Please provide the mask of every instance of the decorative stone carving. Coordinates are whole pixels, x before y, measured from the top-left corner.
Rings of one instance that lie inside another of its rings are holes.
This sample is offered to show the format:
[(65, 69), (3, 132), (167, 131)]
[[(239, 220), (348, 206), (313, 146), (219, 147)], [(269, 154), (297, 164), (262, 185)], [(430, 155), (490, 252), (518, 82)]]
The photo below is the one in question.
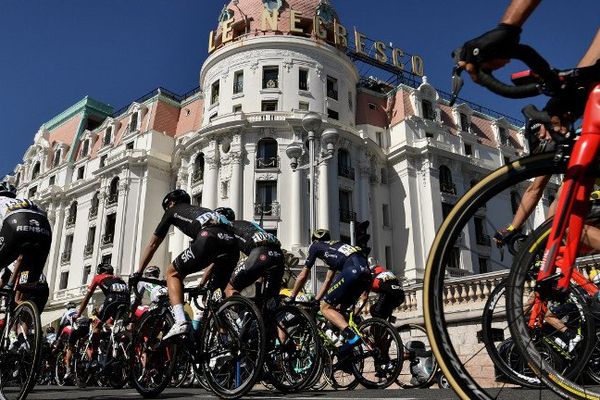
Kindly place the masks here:
[(213, 170), (218, 169), (219, 165), (219, 163), (215, 158), (211, 157), (205, 157), (205, 165), (209, 170)]
[(283, 66), (287, 71), (289, 73), (293, 67), (294, 65), (294, 61), (290, 58), (285, 58), (283, 62)]
[(277, 180), (277, 174), (271, 173), (259, 173), (256, 175), (256, 179), (259, 181), (270, 181)]

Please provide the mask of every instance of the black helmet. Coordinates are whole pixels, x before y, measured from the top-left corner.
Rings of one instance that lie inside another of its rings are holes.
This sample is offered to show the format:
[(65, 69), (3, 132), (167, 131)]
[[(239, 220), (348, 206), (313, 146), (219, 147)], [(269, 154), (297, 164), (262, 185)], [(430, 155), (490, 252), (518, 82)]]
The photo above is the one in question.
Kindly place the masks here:
[(96, 273), (97, 275), (104, 274), (114, 274), (114, 269), (111, 264), (105, 263), (101, 263), (97, 266)]
[(325, 229), (318, 229), (312, 233), (312, 241), (329, 241), (331, 240), (331, 236), (329, 230)]
[(214, 210), (214, 211), (219, 214), (223, 216), (228, 220), (233, 222), (236, 218), (234, 210), (228, 207), (219, 207)]
[(8, 197), (12, 198), (16, 198), (16, 187), (10, 183), (6, 181), (2, 181), (0, 184), (0, 196)]
[(68, 310), (75, 308), (76, 308), (76, 304), (73, 302), (71, 301), (65, 304), (65, 308)]
[(160, 274), (160, 269), (156, 266), (150, 266), (144, 270), (144, 277), (151, 278), (159, 278)]
[(191, 204), (191, 198), (189, 194), (185, 190), (181, 189), (176, 189), (165, 196), (162, 202), (162, 206), (165, 211), (168, 207), (170, 202), (174, 202), (176, 204), (182, 203)]

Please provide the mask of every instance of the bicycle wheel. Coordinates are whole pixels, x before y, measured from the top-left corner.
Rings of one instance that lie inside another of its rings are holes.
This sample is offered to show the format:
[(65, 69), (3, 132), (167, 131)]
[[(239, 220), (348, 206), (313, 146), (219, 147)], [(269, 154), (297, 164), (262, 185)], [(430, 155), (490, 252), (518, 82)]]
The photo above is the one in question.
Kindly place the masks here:
[(42, 332), (39, 312), (36, 305), (29, 301), (24, 301), (17, 306), (7, 327), (7, 336), (2, 338), (0, 345), (0, 363), (2, 367), (0, 371), (0, 397), (7, 400), (20, 400), (25, 399), (36, 383), (36, 376), (40, 368), (41, 358)]
[(422, 326), (415, 324), (404, 324), (397, 328), (401, 341), (404, 345), (404, 351), (403, 360), (408, 362), (407, 368), (402, 368), (397, 380), (398, 385), (406, 389), (415, 388), (425, 388), (429, 387), (435, 383), (435, 376), (438, 366), (429, 344), (426, 331)]
[[(593, 316), (588, 306), (586, 295), (582, 289), (572, 285), (568, 295), (565, 299), (552, 299), (547, 302), (548, 310), (554, 317), (546, 316), (542, 327), (531, 330), (529, 326), (529, 313), (535, 293), (535, 280), (544, 255), (546, 242), (551, 230), (553, 220), (551, 219), (544, 223), (531, 234), (526, 244), (518, 255), (509, 278), (508, 298), (512, 302), (507, 309), (511, 333), (519, 350), (527, 360), (530, 366), (541, 379), (546, 384), (554, 391), (569, 398), (586, 399), (600, 398), (600, 391), (597, 386), (588, 385), (585, 380), (580, 378), (585, 375), (585, 368), (596, 344), (596, 330)], [(563, 326), (581, 339), (571, 351), (565, 333), (561, 332)], [(556, 317), (564, 323), (556, 327)]]
[(403, 362), (404, 351), (401, 339), (396, 329), (388, 322), (379, 318), (372, 317), (361, 322), (358, 327), (361, 336), (359, 356), (362, 364), (362, 370), (356, 368), (357, 363), (353, 362), (352, 365), (353, 372), (360, 384), (369, 389), (384, 389), (394, 383), (398, 377), (402, 368)]
[[(480, 331), (483, 311), (479, 301), (489, 295), (493, 281), (479, 278), (471, 279), (468, 275), (491, 265), (493, 270), (510, 269), (512, 257), (504, 253), (504, 258), (492, 248), (490, 237), (485, 234), (486, 230), (490, 233), (511, 221), (513, 216), (510, 204), (511, 192), (523, 192), (529, 185), (529, 180), (535, 177), (565, 173), (565, 164), (555, 162), (553, 153), (544, 153), (517, 160), (498, 169), (474, 184), (447, 215), (433, 242), (424, 272), (423, 295), (424, 318), (431, 346), (441, 371), (461, 399), (498, 399), (507, 398), (512, 394), (506, 383), (494, 381), (493, 363), (487, 354), (484, 344), (479, 342), (476, 332)], [(546, 394), (542, 391), (539, 395), (542, 399)]]
[(212, 391), (221, 398), (232, 399), (241, 397), (248, 393), (257, 381), (262, 371), (265, 355), (265, 329), (261, 315), (253, 302), (240, 296), (232, 296), (221, 305), (215, 314), (208, 317), (208, 321), (203, 321), (201, 336), (201, 349), (200, 353), (205, 355), (203, 362), (203, 369), (207, 383)]
[(143, 397), (148, 398), (157, 397), (169, 385), (177, 360), (178, 351), (176, 341), (162, 341), (162, 337), (169, 331), (174, 321), (168, 307), (161, 307), (146, 313), (136, 325), (136, 329), (132, 339), (131, 347), (130, 368), (130, 380), (133, 386)]
[(55, 381), (58, 386), (63, 386), (66, 384), (66, 380), (64, 378), (67, 370), (66, 366), (65, 359), (64, 360), (65, 355), (63, 351), (60, 351), (57, 355), (55, 359), (55, 369), (54, 373), (55, 377)]
[(524, 387), (535, 388), (541, 387), (542, 383), (530, 369), (525, 359), (518, 351), (514, 351), (514, 342), (511, 338), (505, 339), (505, 335), (510, 334), (506, 314), (506, 296), (508, 279), (504, 278), (492, 292), (484, 307), (482, 325), (482, 338), (488, 354), (493, 362), (495, 367), (501, 375), (501, 379), (505, 379), (510, 383), (514, 383)]
[(320, 373), (317, 368), (321, 365), (318, 358), (321, 351), (321, 344), (318, 334), (316, 324), (307, 312), (295, 306), (286, 305), (277, 308), (274, 317), (275, 323), (270, 326), (271, 348), (266, 357), (265, 368), (269, 382), (278, 390), (285, 393), (295, 392), (307, 386), (315, 375)]
[(170, 386), (177, 388), (184, 387), (186, 383), (190, 383), (191, 386), (190, 380), (193, 380), (194, 375), (194, 371), (190, 355), (184, 348), (179, 353), (175, 368), (172, 375)]

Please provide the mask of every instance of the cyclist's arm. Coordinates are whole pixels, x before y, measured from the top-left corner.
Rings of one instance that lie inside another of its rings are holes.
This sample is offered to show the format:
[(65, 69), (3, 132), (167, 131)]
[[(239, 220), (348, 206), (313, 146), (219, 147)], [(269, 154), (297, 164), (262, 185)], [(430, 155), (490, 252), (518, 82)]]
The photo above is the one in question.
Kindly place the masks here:
[(521, 27), (537, 7), (542, 0), (512, 0), (511, 4), (509, 5), (502, 18), (501, 23), (518, 26)]
[(331, 269), (329, 269), (327, 273), (324, 281), (323, 284), (320, 289), (318, 294), (315, 299), (315, 300), (319, 301), (324, 297), (332, 282), (335, 275), (335, 271)]
[(82, 302), (76, 315), (77, 318), (81, 316), (84, 312), (95, 290), (95, 286), (90, 286)]
[(142, 254), (139, 267), (137, 272), (141, 274), (150, 262), (156, 251), (164, 239), (164, 236), (160, 237), (155, 232), (150, 239)]
[(596, 34), (590, 46), (581, 61), (579, 62), (578, 67), (584, 67), (594, 65), (600, 58), (600, 28)]
[(535, 178), (533, 182), (529, 186), (524, 193), (516, 213), (512, 222), (512, 226), (516, 229), (520, 229), (530, 215), (531, 215), (543, 194), (544, 189), (552, 176), (541, 176)]
[(305, 266), (299, 274), (296, 279), (296, 281), (290, 297), (294, 299), (303, 287), (306, 282), (307, 279), (311, 269)]

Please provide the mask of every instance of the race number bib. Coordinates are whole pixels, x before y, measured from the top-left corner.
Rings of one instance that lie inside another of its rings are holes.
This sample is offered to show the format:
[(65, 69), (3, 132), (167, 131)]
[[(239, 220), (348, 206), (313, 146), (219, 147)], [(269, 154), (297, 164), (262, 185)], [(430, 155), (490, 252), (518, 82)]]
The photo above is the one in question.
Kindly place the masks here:
[(128, 289), (126, 284), (124, 283), (113, 283), (111, 286), (110, 291), (114, 293), (122, 293), (127, 292)]
[(343, 245), (337, 249), (337, 251), (347, 257), (355, 253), (359, 252), (359, 248), (346, 244)]

